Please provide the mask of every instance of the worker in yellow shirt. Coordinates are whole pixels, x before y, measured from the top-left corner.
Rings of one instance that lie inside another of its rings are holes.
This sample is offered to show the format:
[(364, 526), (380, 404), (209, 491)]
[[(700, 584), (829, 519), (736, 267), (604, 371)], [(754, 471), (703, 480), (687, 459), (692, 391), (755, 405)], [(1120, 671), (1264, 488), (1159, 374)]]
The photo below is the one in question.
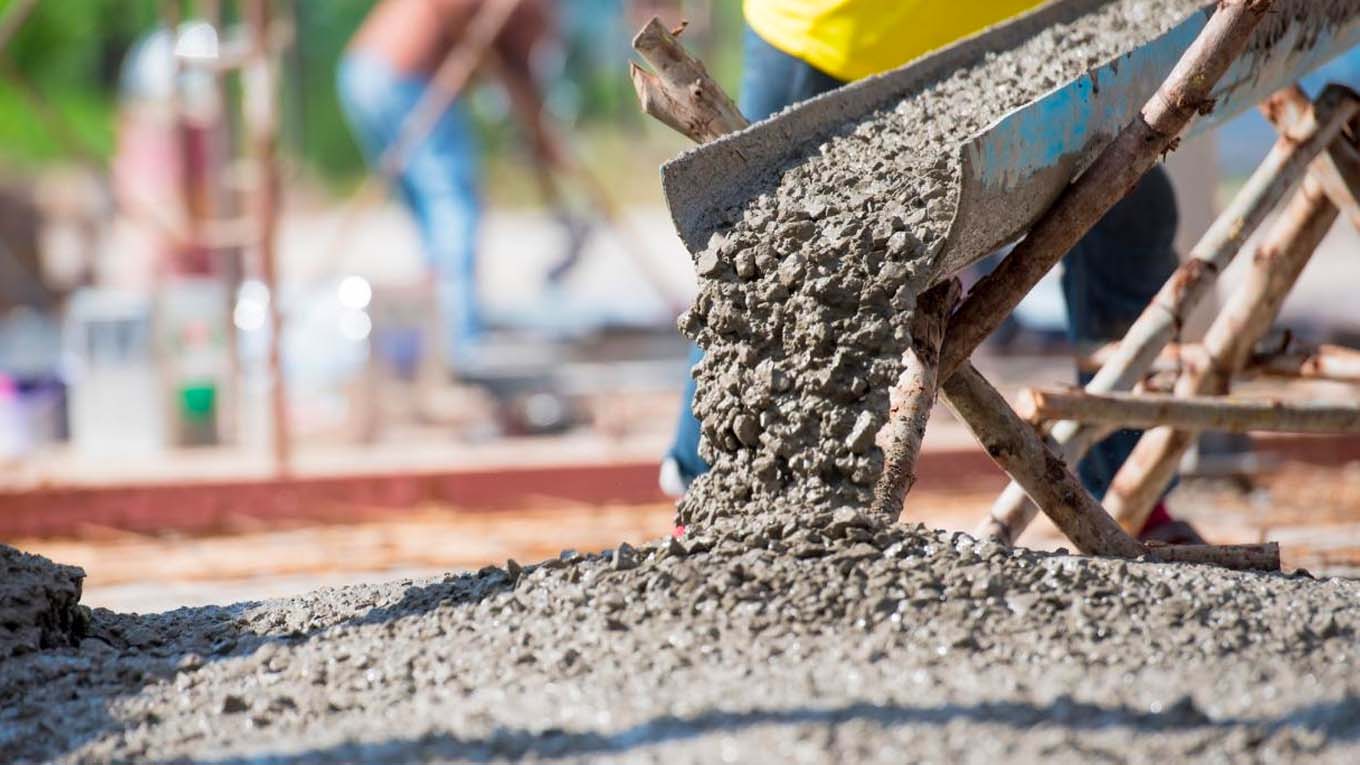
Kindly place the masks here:
[(923, 55), (1039, 5), (1042, 0), (788, 0), (744, 0), (743, 9), (747, 26), (767, 44), (835, 79), (847, 82), (896, 68)]
[[(747, 26), (739, 107), (748, 120), (759, 121), (786, 107), (851, 81), (895, 68), (932, 51), (1040, 5), (1043, 0), (744, 0), (743, 10)], [(1119, 339), (1179, 263), (1173, 248), (1178, 219), (1174, 195), (1166, 172), (1157, 166), (1065, 257), (1062, 284), (1067, 305), (1068, 331), (1074, 342), (1087, 344)], [(691, 410), (695, 385), (689, 380), (675, 439), (661, 469), (661, 486), (672, 494), (681, 494), (692, 480), (709, 468), (698, 455), (699, 426)], [(1138, 431), (1119, 431), (1095, 447), (1078, 466), (1079, 477), (1096, 498), (1100, 498), (1141, 435)], [(1172, 543), (1202, 542), (1192, 527), (1171, 517), (1160, 503), (1140, 536)], [(695, 346), (690, 362), (697, 363), (702, 352)]]

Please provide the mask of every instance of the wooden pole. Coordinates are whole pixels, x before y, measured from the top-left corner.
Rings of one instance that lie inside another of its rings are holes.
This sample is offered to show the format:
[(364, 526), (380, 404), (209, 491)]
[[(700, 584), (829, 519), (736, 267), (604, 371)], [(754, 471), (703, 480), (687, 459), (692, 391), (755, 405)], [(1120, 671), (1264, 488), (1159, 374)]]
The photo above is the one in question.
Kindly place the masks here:
[(1134, 394), (1124, 393), (1092, 394), (1077, 390), (1027, 388), (1021, 394), (1016, 413), (1028, 420), (1073, 420), (1139, 429), (1167, 425), (1186, 430), (1216, 430), (1236, 432), (1262, 431), (1302, 433), (1321, 433), (1360, 432), (1360, 405), (1322, 404), (1314, 402), (1248, 401), (1209, 397), (1179, 397), (1162, 394)]
[(658, 18), (654, 17), (637, 34), (632, 43), (634, 49), (655, 71), (649, 72), (630, 61), (630, 76), (643, 111), (701, 145), (749, 124), (732, 100), (712, 78), (699, 60), (690, 55), (673, 34), (665, 28)]
[(888, 423), (878, 437), (886, 449), (884, 470), (876, 486), (873, 511), (892, 523), (900, 517), (905, 499), (916, 479), (915, 467), (928, 421), (938, 393), (938, 355), (948, 317), (961, 293), (961, 282), (952, 278), (918, 297), (911, 329), (911, 347), (903, 356), (903, 369), (890, 393), (891, 408)]
[[(1320, 161), (1314, 163), (1310, 171), (1322, 186), (1329, 198), (1356, 227), (1360, 230), (1360, 151), (1353, 142), (1360, 131), (1360, 121), (1353, 119), (1350, 128), (1352, 141), (1342, 140), (1334, 141)], [(1263, 106), (1263, 113), (1281, 132), (1304, 117), (1310, 106), (1306, 93), (1297, 84), (1279, 92)], [(1330, 91), (1338, 92), (1352, 102), (1359, 98), (1353, 90), (1337, 84), (1330, 84), (1324, 92), (1324, 96)]]
[(1135, 559), (1146, 551), (1144, 547), (1121, 529), (1084, 488), (1059, 456), (1047, 447), (1038, 433), (1015, 413), (1005, 399), (968, 363), (942, 384), (946, 404), (967, 426), (997, 464), (1016, 481), (1063, 533), (1084, 553)]
[[(1332, 344), (1290, 346), (1275, 349), (1263, 350), (1258, 346), (1241, 372), (1240, 377), (1266, 377), (1325, 380), (1343, 382), (1360, 382), (1360, 351)], [(1200, 344), (1182, 344), (1172, 343), (1165, 348), (1147, 371), (1151, 373), (1179, 373), (1188, 363), (1188, 359), (1203, 352)], [(1084, 372), (1096, 372), (1111, 359), (1119, 344), (1113, 342), (1077, 359), (1079, 367)]]
[(254, 211), (259, 227), (260, 268), (269, 296), (269, 323), (268, 372), (270, 380), (270, 411), (274, 468), (281, 477), (291, 473), (292, 453), (292, 437), (289, 417), (287, 387), (283, 361), (282, 338), (284, 327), (276, 240), (281, 199), (281, 179), (278, 162), (277, 88), (268, 41), (270, 17), (269, 0), (250, 0), (245, 13), (250, 32), (252, 53), (249, 64), (243, 69), (243, 108), (245, 128), (258, 170), (259, 182), (254, 192)]
[(1148, 559), (1158, 562), (1173, 562), (1207, 564), (1235, 570), (1279, 571), (1281, 567), (1279, 543), (1270, 542), (1261, 544), (1239, 545), (1169, 545), (1163, 543), (1149, 542), (1146, 546)]
[(179, 31), (183, 23), (180, 0), (161, 0), (161, 21), (165, 26), (169, 41), (167, 53), (171, 82), (168, 101), (173, 123), (172, 133), (177, 164), (176, 201), (181, 212), (177, 217), (185, 223), (186, 242), (173, 253), (178, 266), (182, 266), (188, 256), (202, 250), (196, 243), (200, 239), (204, 210), (197, 203), (193, 174), (193, 150), (190, 143), (193, 130), (181, 89), (185, 68), (184, 60), (176, 53)]
[[(1356, 103), (1337, 90), (1328, 90), (1315, 106), (1298, 113), (1296, 121), (1285, 128), (1264, 162), (1255, 171), (1238, 194), (1191, 251), (1189, 259), (1178, 268), (1128, 330), (1113, 355), (1085, 388), (1090, 393), (1106, 393), (1131, 389), (1149, 370), (1166, 344), (1172, 340), (1188, 316), (1211, 294), (1219, 274), (1226, 269), (1243, 245), (1291, 189), (1308, 174), (1310, 166), (1329, 144), (1342, 141), (1341, 131), (1357, 110)], [(994, 504), (978, 532), (1011, 544), (1036, 516), (1037, 509), (1029, 505), (1024, 492), (1013, 486), (1007, 488)], [(1053, 424), (1049, 435), (1070, 465), (1076, 463), (1101, 438), (1103, 433), (1070, 420)], [(1277, 93), (1266, 103), (1271, 104), (1285, 97)]]
[[(1350, 143), (1344, 142), (1333, 142), (1317, 171), (1325, 191), (1356, 229), (1360, 231), (1360, 150)], [(1360, 131), (1360, 125), (1353, 121), (1351, 126), (1353, 135)]]
[[(1205, 335), (1201, 357), (1192, 361), (1176, 384), (1176, 394), (1181, 397), (1225, 393), (1234, 373), (1245, 365), (1257, 340), (1265, 334), (1306, 263), (1339, 214), (1314, 177), (1308, 176), (1254, 254), (1246, 280), (1234, 294)], [(1197, 433), (1163, 426), (1146, 432), (1107, 490), (1104, 504), (1126, 529), (1141, 528), (1152, 508), (1173, 477), (1180, 460)]]
[(1211, 111), (1214, 105), (1209, 96), (1213, 87), (1245, 48), (1257, 25), (1272, 5), (1271, 0), (1221, 0), (1212, 18), (1135, 120), (1125, 128), (1084, 173), (1073, 182), (1000, 265), (976, 284), (951, 321), (941, 355), (941, 377), (947, 377), (967, 360), (979, 344), (998, 327), (1031, 289), (1119, 200), (1126, 196), (1162, 155), (1171, 150), (1180, 133), (1195, 115)]
[(1316, 347), (1290, 351), (1264, 358), (1253, 358), (1248, 368), (1264, 375), (1349, 382), (1360, 382), (1360, 351), (1336, 345), (1324, 344)]

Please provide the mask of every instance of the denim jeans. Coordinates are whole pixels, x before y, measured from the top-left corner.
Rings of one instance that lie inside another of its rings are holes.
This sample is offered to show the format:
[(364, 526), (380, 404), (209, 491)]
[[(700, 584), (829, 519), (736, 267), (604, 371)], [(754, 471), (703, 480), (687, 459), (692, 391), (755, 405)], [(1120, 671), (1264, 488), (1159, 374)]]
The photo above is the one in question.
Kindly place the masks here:
[[(1119, 339), (1179, 264), (1173, 244), (1178, 222), (1174, 193), (1165, 171), (1159, 165), (1147, 174), (1131, 194), (1120, 202), (1064, 257), (1061, 283), (1067, 307), (1069, 337), (1075, 342), (1085, 343)], [(841, 82), (774, 48), (748, 29), (744, 41), (744, 70), (738, 106), (753, 123), (789, 105), (838, 87)], [(1077, 467), (1082, 483), (1099, 499), (1138, 440), (1140, 431), (1119, 431), (1097, 445)], [(684, 477), (690, 480), (709, 468), (698, 455), (699, 425), (691, 410), (696, 385), (692, 378), (687, 382), (675, 436), (667, 456), (675, 459)], [(691, 366), (702, 358), (702, 350), (693, 345), (690, 357)]]
[[(483, 331), (476, 286), (476, 247), (480, 210), (479, 187), (479, 146), (463, 102), (455, 100), (410, 155), (396, 182), (399, 196), (417, 222), (428, 266), (434, 274), (436, 299), (443, 330), (445, 360), (456, 368), (470, 357)], [(341, 60), (336, 78), (341, 107), (369, 164), (375, 165), (384, 151), (396, 141), (405, 120), (430, 87), (424, 78), (394, 71), (383, 59), (361, 52), (350, 52)]]

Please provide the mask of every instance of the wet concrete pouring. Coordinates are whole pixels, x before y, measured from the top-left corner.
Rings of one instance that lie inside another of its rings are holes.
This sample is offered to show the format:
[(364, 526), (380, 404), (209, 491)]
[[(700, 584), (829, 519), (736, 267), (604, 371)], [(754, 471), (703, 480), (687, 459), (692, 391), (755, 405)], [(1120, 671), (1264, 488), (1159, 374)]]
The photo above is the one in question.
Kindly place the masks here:
[(1311, 760), (1353, 762), (1360, 758), (1360, 676), (1353, 671), (1360, 625), (1360, 585), (1350, 581), (1037, 553), (873, 517), (865, 509), (883, 460), (873, 437), (883, 423), (915, 293), (931, 276), (922, 265), (942, 234), (953, 205), (949, 147), (1005, 111), (1154, 33), (1198, 3), (1119, 0), (1064, 28), (1050, 30), (852, 127), (788, 171), (778, 191), (755, 201), (697, 257), (702, 294), (682, 324), (710, 353), (698, 373), (706, 455), (715, 465), (678, 509), (689, 530), (682, 539), (415, 582), (316, 591), (293, 599), (145, 615), (76, 612), (59, 633), (0, 662), (0, 760), (7, 762), (356, 762), (431, 761), (902, 762), (1056, 758), (1063, 761)]

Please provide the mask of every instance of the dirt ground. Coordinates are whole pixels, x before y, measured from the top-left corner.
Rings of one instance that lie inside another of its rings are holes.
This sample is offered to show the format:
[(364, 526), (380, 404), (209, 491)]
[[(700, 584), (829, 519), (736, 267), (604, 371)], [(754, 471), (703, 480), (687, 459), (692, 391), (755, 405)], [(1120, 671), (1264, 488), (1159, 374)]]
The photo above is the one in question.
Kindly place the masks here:
[[(562, 549), (601, 550), (623, 541), (636, 544), (663, 537), (671, 531), (674, 512), (671, 504), (591, 506), (557, 503), (546, 506), (486, 513), (438, 505), (361, 515), (370, 520), (348, 524), (262, 523), (229, 535), (203, 536), (133, 534), (112, 529), (90, 529), (80, 538), (7, 540), (15, 547), (86, 568), (84, 604), (122, 612), (154, 613), (182, 606), (201, 606), (291, 596), (321, 587), (373, 583), (473, 570), (511, 558), (527, 562), (552, 557)], [(1170, 500), (1173, 511), (1197, 524), (1215, 543), (1242, 543), (1272, 540), (1281, 542), (1286, 568), (1302, 567), (1317, 575), (1360, 575), (1360, 465), (1337, 469), (1291, 463), (1247, 481), (1184, 481)], [(998, 492), (999, 481), (979, 481), (978, 485), (912, 493), (904, 519), (951, 531), (972, 531)], [(1040, 517), (1023, 541), (1032, 548), (1052, 550), (1065, 544), (1054, 528)]]
[(137, 616), (94, 610), (89, 633), (79, 645), (23, 655), (0, 664), (0, 759), (9, 762), (643, 762), (1161, 761), (1354, 762), (1360, 754), (1360, 684), (1353, 670), (1360, 619), (1360, 588), (1352, 581), (1014, 551), (913, 525), (885, 528), (850, 511), (814, 529), (766, 527), (743, 539), (701, 537), (482, 569), (474, 574), (322, 590), (291, 598)]

